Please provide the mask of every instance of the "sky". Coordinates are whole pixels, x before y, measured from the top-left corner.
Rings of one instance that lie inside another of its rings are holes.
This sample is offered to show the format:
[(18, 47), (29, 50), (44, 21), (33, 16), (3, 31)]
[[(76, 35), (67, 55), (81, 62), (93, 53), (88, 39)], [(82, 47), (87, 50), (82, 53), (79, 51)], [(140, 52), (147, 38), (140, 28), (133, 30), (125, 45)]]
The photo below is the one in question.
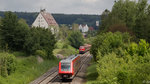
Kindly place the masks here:
[[(47, 12), (53, 13), (57, 13), (74, 14), (96, 14), (100, 15), (105, 9), (111, 10), (114, 3), (114, 0), (0, 0), (0, 11), (9, 11), (26, 12), (39, 12), (41, 8), (42, 9), (46, 9)], [(148, 0), (149, 1), (150, 3), (150, 0)]]

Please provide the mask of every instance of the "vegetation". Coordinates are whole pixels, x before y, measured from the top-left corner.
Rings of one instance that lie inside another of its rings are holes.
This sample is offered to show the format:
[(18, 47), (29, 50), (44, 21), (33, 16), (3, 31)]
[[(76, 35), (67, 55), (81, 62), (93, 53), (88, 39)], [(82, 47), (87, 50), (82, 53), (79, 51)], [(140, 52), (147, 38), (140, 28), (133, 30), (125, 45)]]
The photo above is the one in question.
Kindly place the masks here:
[(40, 76), (44, 73), (49, 69), (55, 66), (57, 66), (57, 65), (59, 61), (60, 60), (45, 60), (41, 63), (38, 62), (36, 57), (34, 56), (31, 56), (27, 57), (18, 57), (16, 60), (17, 64), (15, 64), (16, 70), (14, 73), (10, 73), (12, 74), (6, 77), (8, 78), (5, 78), (1, 76), (0, 77), (1, 81), (0, 79), (0, 84), (28, 84), (35, 79)]
[(78, 50), (77, 50), (73, 47), (69, 45), (69, 44), (64, 41), (58, 41), (55, 46), (55, 48), (53, 52), (56, 57), (59, 53), (60, 54), (66, 57), (71, 55), (79, 53), (78, 52)]
[(1, 29), (0, 33), (1, 35), (1, 45), (3, 50), (7, 51), (8, 49), (12, 50), (16, 50), (17, 51), (21, 50), (29, 54), (33, 54), (37, 51), (35, 50), (42, 50), (46, 52), (46, 57), (47, 59), (51, 59), (53, 58), (52, 53), (52, 52), (54, 48), (54, 46), (56, 42), (55, 37), (51, 32), (49, 29), (37, 28), (29, 28), (29, 27), (23, 19), (18, 20), (17, 16), (14, 14), (10, 12), (6, 12), (4, 18), (2, 18), (2, 23), (1, 21), (2, 26), (0, 27)]
[[(53, 56), (53, 50), (55, 47), (56, 40), (54, 35), (53, 35), (49, 29), (39, 28), (29, 28), (25, 20), (21, 19), (18, 19), (18, 18), (14, 13), (10, 12), (6, 12), (4, 15), (4, 17), (0, 19), (0, 63), (0, 84), (23, 84), (25, 83), (26, 84), (30, 82), (45, 72), (50, 68), (54, 66), (58, 63), (58, 59), (54, 59), (56, 58)], [(44, 61), (39, 63), (37, 57), (38, 56), (43, 57)]]
[(128, 33), (121, 34), (120, 32), (117, 32), (113, 34), (114, 33), (108, 32), (110, 33), (105, 33), (98, 35), (96, 39), (95, 38), (92, 44), (91, 51), (91, 52), (93, 55), (94, 60), (97, 61), (95, 60), (100, 59), (96, 57), (99, 51), (103, 57), (104, 55), (110, 53), (114, 50), (116, 50), (122, 46), (123, 46), (124, 49), (126, 47), (124, 43), (127, 43), (130, 39), (130, 35), (129, 37)]
[(100, 28), (100, 32), (102, 31), (104, 32), (109, 31), (113, 31), (113, 32), (117, 31), (124, 32), (128, 32), (134, 36), (135, 36), (139, 39), (145, 39), (149, 42), (150, 42), (149, 39), (149, 34), (150, 28), (149, 30), (150, 24), (149, 26), (150, 19), (150, 15), (149, 17), (150, 11), (150, 6), (147, 1), (149, 0), (138, 0), (138, 2), (131, 0), (117, 0), (112, 8), (112, 11), (110, 12), (108, 11), (104, 11), (102, 19), (102, 23)]
[(47, 59), (51, 59), (53, 58), (52, 54), (53, 55), (52, 51), (53, 51), (55, 43), (56, 43), (55, 37), (54, 36), (49, 29), (37, 28), (31, 28), (29, 33), (26, 37), (25, 41), (24, 48), (28, 54), (29, 53), (33, 54), (37, 51), (35, 50), (41, 50), (45, 52), (46, 53), (46, 57)]
[(82, 45), (83, 45), (84, 41), (83, 35), (78, 31), (73, 31), (68, 38), (69, 41), (71, 45), (72, 46), (77, 49)]
[[(98, 75), (97, 80), (96, 80), (92, 82), (88, 82), (88, 83), (97, 84), (108, 84), (112, 83), (121, 84), (140, 84), (144, 82), (142, 81), (148, 81), (150, 78), (150, 68), (147, 67), (149, 67), (150, 59), (150, 51), (149, 43), (142, 39), (140, 40), (138, 44), (133, 42), (130, 42), (130, 39), (127, 39), (130, 37), (129, 34), (116, 32), (117, 33), (113, 33), (109, 32), (108, 33), (104, 33), (96, 37), (92, 45), (91, 52), (94, 56), (94, 58), (97, 63), (97, 71)], [(98, 48), (93, 48), (96, 47)], [(91, 73), (93, 73), (92, 71)]]
[(16, 70), (16, 59), (14, 55), (6, 53), (0, 53), (0, 76), (6, 77), (11, 74)]
[(87, 83), (87, 84), (91, 84), (95, 83), (95, 78), (96, 80), (98, 76), (98, 72), (96, 70), (97, 62), (96, 64), (93, 60), (90, 64), (90, 65), (87, 70), (86, 79), (88, 80)]
[(16, 15), (10, 12), (6, 12), (4, 18), (2, 18), (1, 24), (2, 24), (0, 33), (1, 35), (1, 44), (3, 49), (5, 49), (7, 47), (13, 50), (18, 50), (23, 49), (23, 45), (25, 41), (25, 35), (26, 35), (28, 31), (26, 30), (28, 30), (28, 26), (26, 25), (25, 21), (22, 20), (18, 21), (18, 19)]
[[(137, 84), (148, 83), (146, 82), (150, 80), (150, 64), (149, 66), (150, 60), (150, 47), (148, 42), (150, 42), (149, 39), (149, 17), (149, 9), (150, 5), (147, 2), (147, 0), (138, 0), (138, 2), (130, 0), (117, 0), (115, 2), (111, 12), (109, 10), (105, 10), (102, 15), (102, 22), (99, 33), (93, 41), (92, 43), (92, 47), (90, 52), (93, 54), (94, 59), (96, 63), (96, 68), (98, 75), (95, 80), (91, 80), (87, 78), (88, 80), (87, 84)], [(95, 72), (91, 70), (92, 72), (89, 73), (95, 73)], [(95, 64), (91, 66), (91, 67), (95, 65)]]
[[(100, 15), (92, 15), (78, 14), (52, 14), (53, 16), (59, 24), (60, 24), (72, 25), (73, 23), (80, 24), (88, 24), (88, 25), (93, 27), (96, 28), (95, 23), (97, 20), (100, 20)], [(20, 18), (22, 18), (26, 20), (28, 24), (28, 25), (32, 25), (32, 24), (37, 16), (39, 14), (36, 12), (13, 12)], [(4, 12), (0, 11), (0, 16), (4, 17), (2, 16), (4, 16)]]

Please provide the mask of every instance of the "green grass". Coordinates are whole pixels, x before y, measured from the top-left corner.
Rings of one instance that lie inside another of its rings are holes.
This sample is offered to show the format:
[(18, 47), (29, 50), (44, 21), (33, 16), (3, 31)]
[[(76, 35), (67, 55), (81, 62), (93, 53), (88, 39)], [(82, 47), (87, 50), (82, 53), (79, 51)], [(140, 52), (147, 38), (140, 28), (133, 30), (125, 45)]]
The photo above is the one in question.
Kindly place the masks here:
[(52, 68), (52, 67), (57, 65), (59, 60), (46, 60), (41, 63), (38, 63), (36, 59), (36, 57), (32, 56), (28, 57), (21, 57), (23, 58), (18, 57), (17, 60), (17, 67), (15, 73), (14, 73), (10, 75), (6, 78), (0, 76), (0, 84), (27, 84), (38, 77), (44, 73), (49, 69)]
[(98, 76), (98, 74), (96, 68), (96, 63), (92, 61), (90, 66), (88, 67), (86, 76), (86, 80), (87, 80), (86, 84), (96, 84), (96, 80)]
[(74, 54), (76, 54), (80, 51), (77, 49), (76, 49), (69, 45), (64, 42), (60, 41), (59, 40), (56, 44), (56, 50), (55, 48), (53, 52), (55, 56), (58, 54), (60, 54), (66, 57), (67, 56)]

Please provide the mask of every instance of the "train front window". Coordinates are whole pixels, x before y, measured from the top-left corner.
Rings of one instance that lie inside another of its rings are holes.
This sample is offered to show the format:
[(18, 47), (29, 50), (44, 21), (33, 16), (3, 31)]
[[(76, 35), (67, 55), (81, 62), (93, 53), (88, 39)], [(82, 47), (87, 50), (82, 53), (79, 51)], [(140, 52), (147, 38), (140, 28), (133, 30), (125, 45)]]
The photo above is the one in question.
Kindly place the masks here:
[(61, 64), (61, 71), (70, 71), (70, 64)]

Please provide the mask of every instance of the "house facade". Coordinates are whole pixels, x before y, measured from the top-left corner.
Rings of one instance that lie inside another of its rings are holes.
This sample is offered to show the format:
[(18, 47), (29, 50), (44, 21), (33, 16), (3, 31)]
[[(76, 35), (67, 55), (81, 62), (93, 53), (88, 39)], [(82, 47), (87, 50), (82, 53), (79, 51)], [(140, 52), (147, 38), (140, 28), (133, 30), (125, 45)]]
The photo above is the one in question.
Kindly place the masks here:
[(86, 25), (81, 25), (80, 23), (79, 28), (79, 30), (83, 33), (85, 33), (89, 31), (89, 28), (86, 23)]
[(89, 26), (88, 28), (87, 24), (85, 25), (80, 24), (79, 26), (79, 30), (82, 32), (83, 36), (87, 36), (86, 35), (89, 30)]
[(49, 13), (48, 14), (44, 8), (43, 11), (42, 9), (36, 18), (32, 25), (32, 27), (38, 27), (47, 28), (45, 29), (50, 28), (51, 32), (54, 34), (58, 32), (59, 31), (59, 27), (53, 16)]

